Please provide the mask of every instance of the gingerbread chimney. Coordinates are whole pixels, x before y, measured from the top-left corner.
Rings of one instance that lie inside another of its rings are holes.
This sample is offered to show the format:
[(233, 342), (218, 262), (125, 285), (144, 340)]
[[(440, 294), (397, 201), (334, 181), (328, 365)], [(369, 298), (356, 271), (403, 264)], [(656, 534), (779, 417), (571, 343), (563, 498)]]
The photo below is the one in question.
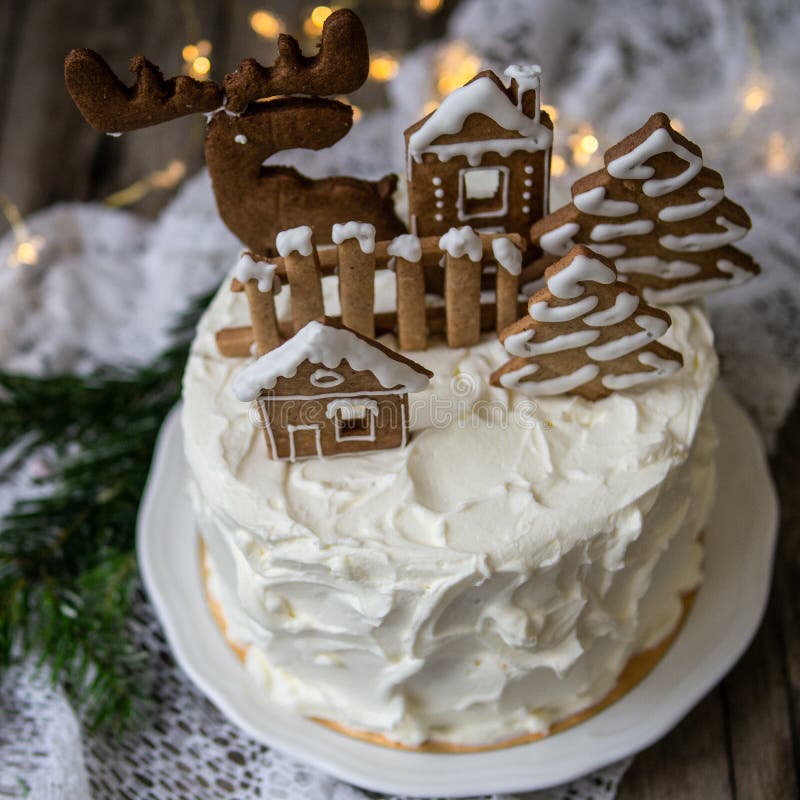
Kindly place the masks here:
[(512, 100), (522, 112), (526, 116), (538, 122), (540, 117), (540, 107), (539, 100), (541, 67), (537, 65), (511, 65), (504, 72), (504, 76), (510, 80), (508, 88)]

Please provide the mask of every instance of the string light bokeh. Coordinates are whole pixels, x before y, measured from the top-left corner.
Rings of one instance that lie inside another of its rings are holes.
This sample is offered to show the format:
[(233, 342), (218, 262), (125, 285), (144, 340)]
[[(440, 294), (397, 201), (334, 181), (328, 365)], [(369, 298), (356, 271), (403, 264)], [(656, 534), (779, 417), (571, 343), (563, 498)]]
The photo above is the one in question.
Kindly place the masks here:
[[(567, 118), (553, 105), (541, 104), (556, 125), (556, 136), (551, 164), (551, 176), (561, 177), (577, 169), (585, 172), (601, 167), (604, 148), (592, 126), (585, 120)], [(457, 40), (442, 44), (435, 58), (428, 96), (420, 99), (419, 115), (427, 115), (436, 109), (444, 97), (473, 78), (482, 68), (481, 59), (464, 41)], [(290, 29), (286, 22), (268, 7), (250, 8), (244, 21), (255, 35), (266, 42), (275, 42), (281, 33), (305, 36), (306, 40), (318, 40), (325, 21), (338, 6), (310, 5), (305, 9), (299, 31)], [(213, 41), (203, 37), (198, 15), (193, 0), (180, 0), (187, 42), (181, 49), (182, 72), (198, 80), (209, 79), (212, 69)], [(739, 109), (729, 129), (729, 137), (740, 136), (763, 109), (773, 103), (773, 83), (760, 67), (760, 53), (753, 42), (751, 49), (753, 73), (742, 89)], [(136, 204), (151, 192), (175, 189), (187, 176), (187, 165), (181, 159), (173, 159), (164, 168), (156, 170), (106, 198), (104, 203), (115, 208), (125, 208)], [(13, 233), (15, 244), (8, 261), (11, 267), (32, 266), (38, 264), (45, 241), (41, 236), (31, 234), (23, 215), (10, 198), (0, 192), (0, 209)], [(787, 172), (796, 167), (797, 155), (791, 139), (781, 130), (773, 130), (766, 135), (763, 165), (772, 175)], [(369, 80), (375, 84), (387, 84), (396, 78), (401, 67), (401, 53), (377, 51), (370, 54)], [(420, 15), (435, 15), (443, 10), (444, 0), (414, 0), (413, 8)], [(346, 97), (337, 97), (352, 106), (354, 123), (362, 119), (363, 111)], [(672, 127), (680, 133), (685, 127), (680, 119), (672, 118)], [(357, 10), (358, 2), (350, 1), (346, 6)]]

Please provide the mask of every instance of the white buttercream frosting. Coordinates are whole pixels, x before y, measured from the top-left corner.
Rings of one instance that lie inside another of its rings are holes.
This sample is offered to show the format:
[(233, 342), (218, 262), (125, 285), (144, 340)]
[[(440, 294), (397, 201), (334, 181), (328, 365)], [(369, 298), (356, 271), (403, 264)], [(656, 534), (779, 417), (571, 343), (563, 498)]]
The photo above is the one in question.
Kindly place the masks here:
[[(290, 464), (269, 459), (263, 435), (231, 390), (231, 382), (247, 361), (219, 356), (213, 334), (222, 327), (248, 324), (246, 300), (223, 287), (201, 323), (185, 375), (183, 422), (194, 504), (214, 569), (214, 589), (229, 621), (229, 636), (248, 647), (247, 670), (278, 703), (410, 744), (433, 738), (454, 743), (482, 744), (540, 730), (606, 696), (629, 657), (664, 638), (680, 618), (680, 597), (699, 583), (702, 553), (697, 537), (707, 519), (714, 492), (714, 429), (705, 408), (718, 368), (704, 309), (694, 304), (667, 308), (674, 322), (662, 341), (683, 353), (685, 367), (654, 384), (626, 389), (596, 403), (565, 395), (530, 399), (513, 390), (489, 386), (488, 375), (509, 357), (493, 333), (471, 349), (449, 349), (432, 337), (429, 349), (413, 355), (436, 375), (425, 390), (410, 397), (411, 440), (406, 448)], [(391, 291), (396, 276), (380, 270), (375, 277), (378, 306)], [(336, 279), (324, 280), (326, 311), (335, 313)], [(288, 291), (276, 299), (280, 316), (288, 314)]]

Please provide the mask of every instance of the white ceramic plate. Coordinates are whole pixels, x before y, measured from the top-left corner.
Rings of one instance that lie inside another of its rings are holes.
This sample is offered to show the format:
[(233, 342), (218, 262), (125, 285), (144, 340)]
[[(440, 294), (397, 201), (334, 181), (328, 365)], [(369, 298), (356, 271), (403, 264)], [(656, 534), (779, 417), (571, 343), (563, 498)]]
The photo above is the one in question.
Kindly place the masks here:
[(196, 526), (185, 488), (188, 468), (183, 456), (179, 409), (174, 409), (162, 428), (138, 520), (138, 557), (144, 581), (158, 612), (177, 661), (196, 684), (227, 715), (254, 738), (352, 784), (387, 793), (452, 797), (539, 789), (563, 783), (643, 749), (667, 733), (733, 666), (755, 634), (767, 603), (777, 522), (777, 504), (760, 439), (746, 415), (725, 392), (719, 390), (714, 397), (714, 413), (720, 434), (718, 499), (706, 532), (706, 577), (688, 620), (673, 646), (649, 676), (615, 704), (576, 727), (541, 741), (490, 752), (462, 754), (427, 754), (388, 749), (346, 737), (271, 703), (255, 685), (224, 640), (206, 608), (200, 575)]

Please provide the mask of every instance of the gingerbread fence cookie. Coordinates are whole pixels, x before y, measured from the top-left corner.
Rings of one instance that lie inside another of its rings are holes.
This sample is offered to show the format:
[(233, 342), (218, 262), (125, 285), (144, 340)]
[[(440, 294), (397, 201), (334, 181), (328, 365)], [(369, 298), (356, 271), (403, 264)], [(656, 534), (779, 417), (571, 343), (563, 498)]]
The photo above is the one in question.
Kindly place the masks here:
[(491, 383), (533, 395), (574, 394), (592, 400), (675, 373), (683, 364), (681, 354), (656, 341), (670, 328), (671, 320), (666, 312), (646, 304), (635, 286), (619, 281), (611, 261), (579, 245), (545, 271), (546, 286), (529, 299), (528, 314), (503, 331), (500, 338), (512, 358), (492, 374)]
[[(334, 225), (330, 234), (337, 247), (318, 250), (311, 226), (303, 226), (279, 232), (275, 238), (280, 257), (270, 258), (248, 255), (259, 262), (268, 261), (275, 275), (287, 278), (291, 291), (291, 320), (274, 321), (272, 300), (234, 276), (232, 291), (247, 291), (249, 304), (263, 323), (276, 326), (273, 334), (263, 330), (257, 340), (255, 327), (231, 328), (216, 332), (218, 348), (224, 356), (247, 357), (253, 344), (262, 353), (281, 337), (289, 336), (324, 313), (322, 277), (335, 273), (338, 277), (341, 317), (329, 316), (331, 322), (339, 322), (365, 336), (396, 331), (402, 350), (425, 350), (429, 333), (445, 333), (450, 347), (467, 347), (479, 342), (482, 330), (501, 330), (525, 311), (524, 299), (519, 293), (525, 243), (517, 233), (479, 233), (468, 226), (453, 228), (442, 236), (420, 238), (412, 234), (403, 234), (390, 240), (376, 241), (375, 226), (357, 219)], [(374, 285), (376, 270), (395, 269), (397, 308), (376, 311)], [(442, 303), (428, 303), (424, 269), (432, 268), (445, 273), (446, 293)]]
[(200, 82), (184, 76), (165, 80), (158, 69), (140, 55), (130, 62), (137, 82), (126, 88), (97, 53), (84, 49), (72, 51), (65, 60), (65, 81), (74, 101), (90, 125), (103, 132), (118, 133), (161, 123), (193, 112), (210, 114), (205, 151), (219, 212), (226, 225), (254, 252), (272, 256), (278, 231), (306, 224), (312, 227), (319, 243), (328, 243), (332, 225), (355, 217), (375, 226), (379, 238), (390, 238), (406, 230), (394, 211), (393, 195), (397, 178), (392, 174), (373, 182), (344, 176), (311, 180), (290, 167), (261, 165), (281, 150), (303, 148), (316, 150), (331, 146), (347, 134), (352, 125), (352, 108), (344, 103), (319, 96), (348, 93), (358, 88), (368, 76), (369, 60), (366, 34), (358, 17), (348, 9), (338, 9), (324, 21), (320, 51), (313, 57), (302, 56), (297, 41), (283, 34), (279, 41), (279, 57), (269, 69), (248, 58), (224, 81), (225, 91), (212, 81)]
[(703, 165), (701, 149), (672, 128), (668, 116), (654, 113), (646, 125), (605, 152), (605, 169), (583, 177), (572, 186), (572, 202), (531, 226), (531, 239), (549, 254), (564, 255), (578, 242), (613, 260), (621, 277), (643, 291), (646, 300), (659, 303), (684, 302), (748, 280), (760, 271), (751, 257), (731, 244), (746, 235), (751, 223), (745, 210), (725, 197), (722, 176)]

